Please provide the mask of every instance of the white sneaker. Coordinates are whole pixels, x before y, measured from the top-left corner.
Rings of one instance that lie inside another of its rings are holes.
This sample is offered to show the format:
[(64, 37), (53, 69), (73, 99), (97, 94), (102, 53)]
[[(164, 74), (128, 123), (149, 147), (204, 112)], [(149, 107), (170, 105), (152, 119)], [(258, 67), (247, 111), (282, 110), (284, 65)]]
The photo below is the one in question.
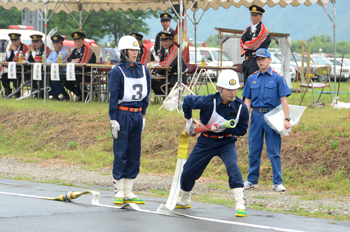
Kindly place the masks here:
[(258, 187), (258, 184), (252, 184), (251, 182), (247, 181), (244, 182), (244, 187), (245, 189), (254, 188)]
[(283, 192), (287, 190), (286, 189), (283, 185), (284, 184), (274, 184), (273, 186), (273, 190), (275, 190), (279, 192)]

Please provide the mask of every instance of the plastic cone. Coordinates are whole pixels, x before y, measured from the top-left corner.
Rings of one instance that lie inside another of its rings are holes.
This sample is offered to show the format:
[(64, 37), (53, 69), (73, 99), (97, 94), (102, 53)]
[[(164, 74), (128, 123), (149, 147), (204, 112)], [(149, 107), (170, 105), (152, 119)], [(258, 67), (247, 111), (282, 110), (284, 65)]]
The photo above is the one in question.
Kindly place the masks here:
[(350, 118), (350, 112), (349, 110), (349, 116), (348, 114), (347, 118)]

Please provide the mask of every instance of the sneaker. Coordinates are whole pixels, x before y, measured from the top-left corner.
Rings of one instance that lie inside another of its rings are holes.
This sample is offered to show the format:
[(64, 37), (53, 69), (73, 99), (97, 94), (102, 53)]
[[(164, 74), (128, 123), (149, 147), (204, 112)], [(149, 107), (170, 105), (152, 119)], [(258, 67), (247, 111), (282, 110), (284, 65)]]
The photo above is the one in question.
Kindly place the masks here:
[(236, 217), (246, 217), (247, 214), (245, 209), (238, 209), (236, 212)]
[(175, 208), (178, 209), (192, 208), (191, 207), (191, 203), (187, 205), (184, 205), (176, 204)]
[(283, 192), (287, 190), (286, 189), (283, 185), (284, 184), (274, 184), (273, 186), (273, 190), (275, 190), (279, 192)]
[(145, 204), (145, 201), (141, 199), (140, 199), (137, 197), (130, 199), (126, 199), (125, 198), (124, 203), (130, 203), (141, 204)]
[(244, 182), (244, 187), (245, 189), (254, 188), (258, 187), (258, 184), (252, 184), (251, 182), (247, 181)]
[(124, 204), (124, 199), (120, 197), (116, 197), (113, 202), (115, 204)]

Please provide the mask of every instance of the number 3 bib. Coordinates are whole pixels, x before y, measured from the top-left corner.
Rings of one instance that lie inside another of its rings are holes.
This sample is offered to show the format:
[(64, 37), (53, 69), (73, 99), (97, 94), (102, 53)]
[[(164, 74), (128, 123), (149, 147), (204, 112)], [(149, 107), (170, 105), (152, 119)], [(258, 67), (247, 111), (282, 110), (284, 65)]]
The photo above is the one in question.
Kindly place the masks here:
[(143, 76), (140, 78), (136, 78), (126, 77), (126, 76), (122, 69), (119, 67), (124, 77), (124, 94), (123, 99), (119, 101), (119, 105), (122, 101), (123, 102), (142, 101), (147, 95), (147, 84), (145, 71), (145, 67), (143, 66), (142, 65), (143, 72)]

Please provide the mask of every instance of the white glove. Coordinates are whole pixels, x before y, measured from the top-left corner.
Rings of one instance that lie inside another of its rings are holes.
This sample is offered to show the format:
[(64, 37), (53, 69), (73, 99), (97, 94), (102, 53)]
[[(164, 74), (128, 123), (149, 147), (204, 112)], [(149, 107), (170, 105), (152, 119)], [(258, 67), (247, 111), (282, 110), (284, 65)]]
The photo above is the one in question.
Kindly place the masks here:
[(116, 139), (118, 138), (118, 131), (120, 131), (120, 127), (119, 123), (115, 120), (111, 120), (110, 123), (111, 121), (111, 130), (113, 138)]
[(191, 119), (186, 119), (186, 131), (187, 135), (191, 136), (195, 136), (196, 135), (194, 131), (194, 127), (195, 129), (192, 117)]
[(143, 118), (142, 133), (145, 127), (145, 118)]

